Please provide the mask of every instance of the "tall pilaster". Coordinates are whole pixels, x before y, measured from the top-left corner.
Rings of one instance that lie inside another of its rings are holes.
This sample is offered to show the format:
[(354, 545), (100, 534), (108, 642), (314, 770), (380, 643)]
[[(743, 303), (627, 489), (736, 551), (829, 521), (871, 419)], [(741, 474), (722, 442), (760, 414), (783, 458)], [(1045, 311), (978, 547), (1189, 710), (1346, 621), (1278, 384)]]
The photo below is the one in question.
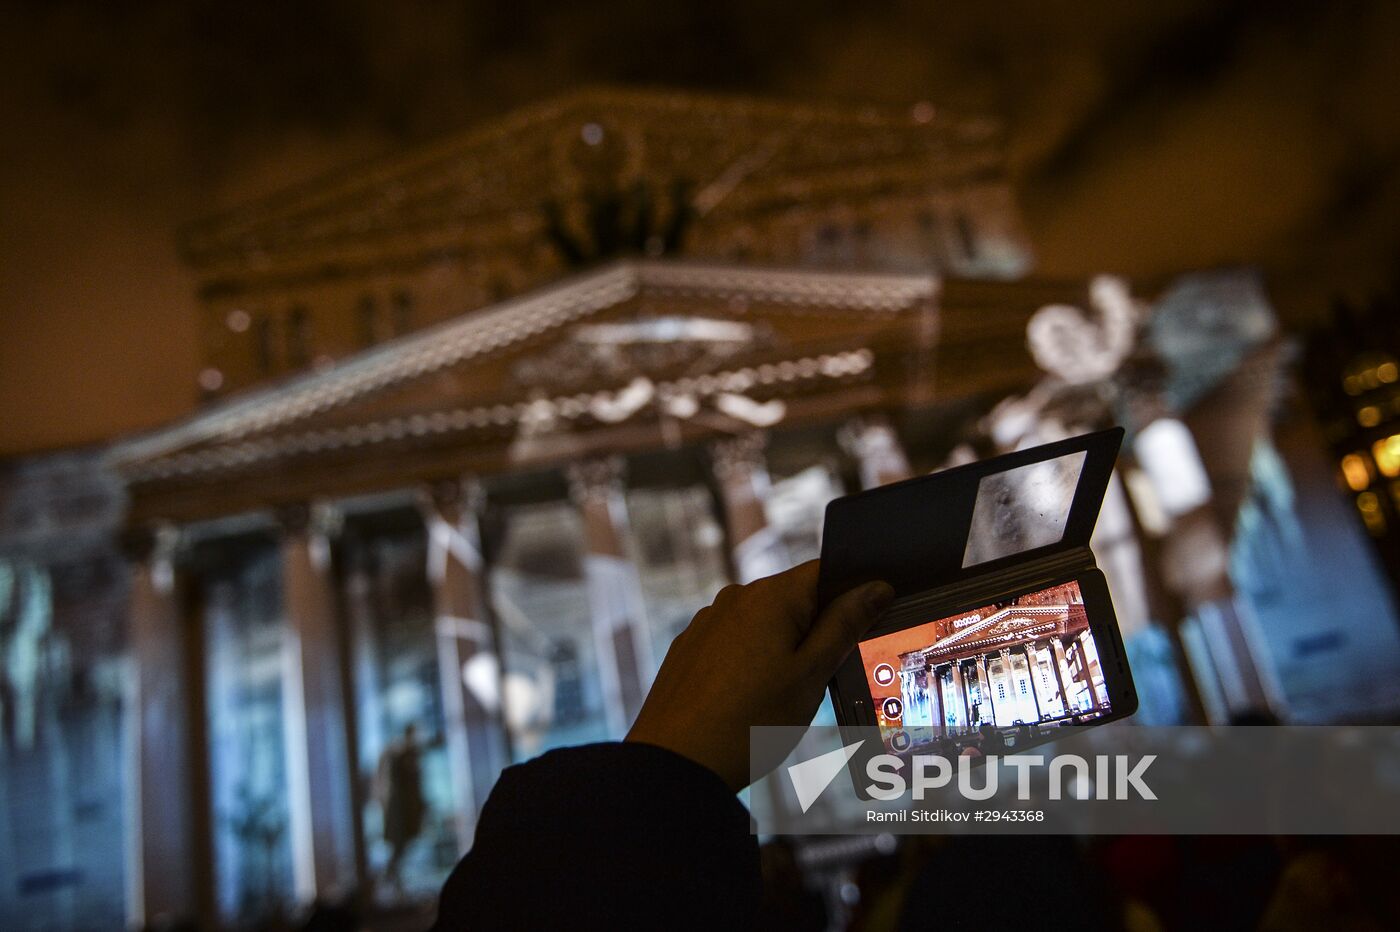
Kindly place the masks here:
[(435, 483), (420, 497), (428, 539), (428, 576), (433, 592), (440, 695), (444, 712), (445, 742), (454, 813), (454, 830), (459, 854), (469, 849), (474, 835), (476, 818), (501, 770), (508, 762), (507, 738), (502, 719), (502, 670), (486, 592), (486, 571), (480, 541), (479, 514), (485, 495), (475, 481), (463, 480)]
[(786, 547), (777, 531), (768, 522), (764, 504), (770, 490), (770, 481), (764, 457), (766, 439), (762, 433), (757, 432), (716, 442), (710, 447), (713, 469), (725, 515), (735, 573), (738, 582), (745, 583), (789, 569), (791, 561)]
[(331, 564), (330, 536), (336, 528), (337, 515), (324, 505), (298, 504), (279, 509), (285, 608), (288, 626), (283, 656), (284, 729), (290, 797), (288, 806), (295, 892), (299, 900), (340, 900), (357, 889), (356, 860), (354, 766), (345, 712), (348, 698), (343, 675), (346, 668), (345, 645), (337, 615)]
[(1073, 645), (1077, 655), (1078, 677), (1087, 689), (1089, 694), (1091, 707), (1096, 710), (1100, 708), (1102, 703), (1094, 684), (1090, 660), (1083, 640), (1089, 635), (1085, 631), (1075, 638)]
[(947, 728), (947, 720), (945, 706), (944, 686), (941, 669), (937, 667), (930, 667), (926, 675), (932, 679), (937, 701), (937, 722), (938, 734), (946, 734)]
[[(962, 661), (954, 660), (951, 665), (951, 676), (955, 692), (958, 697), (962, 713), (960, 725), (965, 728), (970, 727), (971, 721), (971, 708), (968, 691), (962, 668)], [(955, 705), (955, 717), (959, 707)]]
[(635, 719), (656, 670), (639, 574), (625, 548), (628, 520), (622, 482), (624, 464), (620, 457), (585, 461), (569, 467), (568, 474), (571, 495), (582, 517), (585, 546), (584, 564), (596, 650), (603, 680), (604, 702), (610, 733), (620, 739)]
[[(992, 692), (988, 666), (985, 655), (978, 655), (975, 660), (975, 665), (979, 687), (979, 697), (982, 701), (979, 706), (984, 704), (989, 714), (991, 724), (996, 724), (995, 707)], [(981, 718), (981, 711), (979, 707), (979, 719)], [(983, 723), (979, 721), (979, 725)]]
[(1021, 705), (1021, 700), (1016, 685), (1016, 675), (1012, 661), (1012, 655), (1009, 648), (1002, 648), (997, 652), (1002, 672), (1002, 679), (1005, 684), (1007, 696), (1008, 719), (1013, 721), (1016, 717), (1016, 711)]
[(1050, 639), (1050, 658), (1059, 692), (1063, 715), (1070, 715), (1077, 711), (1070, 695), (1067, 690), (1067, 684), (1070, 680), (1067, 664), (1067, 659), (1063, 643), (1059, 636), (1055, 636)]
[(1038, 654), (1033, 644), (1027, 642), (1022, 649), (1027, 669), (1028, 687), (1035, 708), (1037, 722), (1045, 718), (1040, 702), (1038, 678), (1039, 671)]
[(198, 906), (195, 885), (195, 816), (192, 795), (193, 762), (189, 715), (192, 687), (189, 674), (187, 633), (179, 612), (173, 556), (178, 535), (172, 527), (134, 529), (123, 538), (124, 547), (132, 564), (128, 634), (132, 661), (132, 699), (125, 711), (125, 742), (133, 832), (128, 841), (128, 920), (133, 927), (194, 919)]
[(1269, 673), (1271, 668), (1255, 659), (1260, 653), (1253, 646), (1246, 630), (1246, 620), (1238, 597), (1233, 593), (1229, 596), (1195, 606), (1196, 618), (1207, 644), (1223, 697), (1232, 715), (1266, 712), (1283, 707)]

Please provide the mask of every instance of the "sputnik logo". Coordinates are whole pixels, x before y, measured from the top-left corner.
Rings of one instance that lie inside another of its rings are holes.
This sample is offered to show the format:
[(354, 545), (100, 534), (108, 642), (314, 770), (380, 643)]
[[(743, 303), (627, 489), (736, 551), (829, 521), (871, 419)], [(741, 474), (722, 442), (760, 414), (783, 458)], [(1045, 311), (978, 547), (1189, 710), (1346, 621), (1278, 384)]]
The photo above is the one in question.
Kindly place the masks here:
[(797, 797), (802, 812), (806, 813), (814, 802), (844, 768), (850, 759), (866, 740), (862, 739), (851, 744), (788, 767), (787, 771)]
[[(998, 773), (1003, 767), (1016, 772), (1016, 798), (1022, 802), (1031, 799), (1031, 770), (1047, 765), (1045, 756), (1018, 754), (987, 757), (982, 787), (973, 786), (972, 773), (977, 762), (964, 755), (951, 760), (937, 755), (915, 755), (907, 761), (893, 754), (878, 754), (866, 761), (866, 774), (872, 782), (864, 791), (873, 799), (887, 801), (899, 799), (911, 791), (914, 800), (924, 800), (927, 791), (954, 786), (965, 799), (977, 801), (989, 799), (998, 793)], [(1097, 755), (1091, 761), (1077, 755), (1058, 755), (1051, 758), (1048, 767), (1048, 800), (1062, 800), (1067, 784), (1074, 799), (1125, 800), (1135, 795), (1142, 800), (1158, 799), (1143, 777), (1157, 755), (1144, 755), (1134, 763), (1127, 755)], [(806, 813), (864, 743), (863, 739), (786, 768), (802, 812)], [(1067, 779), (1066, 771), (1073, 771), (1073, 776)]]

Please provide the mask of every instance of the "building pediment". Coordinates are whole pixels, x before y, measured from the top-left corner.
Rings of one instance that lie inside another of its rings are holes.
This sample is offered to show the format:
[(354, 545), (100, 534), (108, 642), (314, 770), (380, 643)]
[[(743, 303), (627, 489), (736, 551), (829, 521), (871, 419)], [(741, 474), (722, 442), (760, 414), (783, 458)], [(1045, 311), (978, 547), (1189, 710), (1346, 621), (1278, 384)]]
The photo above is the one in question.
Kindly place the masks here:
[(619, 260), (679, 259), (738, 266), (925, 273), (1003, 280), (1025, 271), (1030, 256), (1002, 166), (1000, 131), (989, 120), (957, 118), (926, 104), (905, 108), (833, 107), (676, 93), (596, 89), (570, 94), (493, 120), (471, 131), (322, 179), (184, 230), (181, 251), (199, 278), (204, 346), (203, 391), (215, 396), (348, 356), (391, 336), (431, 327)]
[(686, 439), (800, 422), (829, 409), (836, 396), (845, 407), (878, 404), (897, 396), (910, 371), (876, 360), (914, 352), (931, 337), (936, 277), (750, 269), (656, 261), (628, 261), (477, 311), (337, 362), (324, 370), (223, 401), (191, 419), (117, 447), (112, 458), (140, 501), (159, 501), (167, 492), (250, 482), (274, 498), (285, 478), (301, 469), (324, 480), (340, 461), (359, 471), (375, 463), (485, 472), (563, 462), (593, 447), (661, 446), (658, 430)]
[(949, 623), (947, 633), (930, 646), (910, 655), (920, 664), (925, 661), (940, 662), (950, 657), (964, 655), (989, 646), (1013, 643), (1019, 639), (1045, 636), (1063, 627), (1068, 615), (1065, 605), (1049, 606), (1011, 606), (969, 623), (967, 618), (955, 619)]

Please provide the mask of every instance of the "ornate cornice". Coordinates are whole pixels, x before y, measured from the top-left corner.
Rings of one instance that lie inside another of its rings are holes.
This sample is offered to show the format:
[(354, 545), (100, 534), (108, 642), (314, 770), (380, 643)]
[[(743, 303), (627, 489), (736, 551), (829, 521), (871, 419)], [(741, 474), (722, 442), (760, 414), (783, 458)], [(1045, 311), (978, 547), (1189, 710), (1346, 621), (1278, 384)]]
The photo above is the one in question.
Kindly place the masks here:
[[(689, 265), (655, 261), (624, 261), (517, 299), (474, 312), (347, 359), (322, 372), (304, 375), (285, 384), (235, 397), (172, 427), (115, 446), (109, 461), (127, 477), (191, 471), (228, 459), (249, 463), (279, 454), (488, 426), (515, 425), (527, 403), (445, 411), (273, 439), (267, 435), (368, 396), (466, 362), (478, 361), (637, 297), (702, 298), (722, 304), (729, 313), (746, 313), (752, 304), (771, 314), (835, 313), (892, 315), (921, 307), (936, 294), (938, 280), (932, 275), (844, 274)], [(868, 350), (855, 350), (711, 374), (665, 386), (682, 393), (733, 390), (740, 383), (751, 386), (818, 377), (842, 377), (868, 369), (873, 362)], [(578, 406), (565, 396), (557, 401), (563, 416)]]
[(938, 279), (931, 275), (897, 275), (873, 273), (833, 273), (809, 271), (741, 268), (649, 262), (636, 264), (642, 286), (658, 294), (735, 301), (755, 300), (809, 310), (839, 309), (846, 311), (854, 309), (889, 313), (908, 309), (937, 295)]
[[(594, 391), (506, 404), (448, 409), (339, 427), (307, 430), (274, 437), (236, 441), (185, 452), (174, 452), (124, 466), (122, 471), (130, 481), (138, 482), (208, 474), (300, 455), (310, 455), (377, 446), (417, 438), (442, 437), (518, 426), (540, 404), (548, 405), (555, 416), (568, 423), (588, 417), (593, 400), (610, 400), (617, 392)], [(661, 400), (682, 396), (705, 398), (722, 392), (742, 391), (818, 381), (836, 381), (869, 376), (875, 360), (872, 351), (863, 348), (847, 352), (802, 358), (656, 383), (655, 394)]]

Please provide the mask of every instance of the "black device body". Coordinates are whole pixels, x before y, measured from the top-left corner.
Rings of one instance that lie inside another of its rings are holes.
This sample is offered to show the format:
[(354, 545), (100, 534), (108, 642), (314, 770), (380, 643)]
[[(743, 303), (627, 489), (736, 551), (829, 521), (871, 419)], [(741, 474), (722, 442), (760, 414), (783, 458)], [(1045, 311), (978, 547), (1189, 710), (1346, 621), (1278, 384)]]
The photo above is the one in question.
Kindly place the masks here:
[[(992, 616), (959, 618), (960, 613), (1011, 606), (1043, 592), (1082, 595), (1082, 609), (1072, 606), (1077, 632), (1084, 633), (1086, 620), (1092, 648), (1078, 647), (1086, 671), (1091, 648), (1101, 683), (1084, 673), (1093, 707), (1052, 724), (1102, 724), (1134, 713), (1137, 697), (1106, 582), (1088, 545), (1124, 433), (1113, 428), (973, 463), (833, 500), (826, 512), (818, 596), (820, 608), (854, 586), (879, 578), (894, 587), (896, 599), (860, 642), (868, 648), (888, 635), (920, 627), (949, 632), (943, 640), (955, 642), (963, 635), (950, 626), (967, 622), (972, 637)], [(831, 680), (830, 692), (839, 725), (892, 727), (872, 693), (879, 679), (899, 683), (900, 668), (872, 671), (868, 657), (858, 645)], [(1022, 727), (1011, 737), (1016, 749), (1051, 740), (1055, 729), (1042, 729), (1038, 698), (1035, 727)], [(940, 704), (940, 721), (931, 726), (934, 734), (951, 730)], [(1058, 496), (1064, 513), (1055, 515), (1045, 504)], [(991, 689), (985, 669), (977, 675), (980, 689)], [(1071, 706), (1063, 683), (1059, 695), (1064, 711)], [(1015, 526), (1009, 540), (999, 540), (1005, 524)], [(908, 652), (916, 664), (925, 662), (922, 651)], [(1054, 666), (1070, 678), (1073, 663)], [(1027, 675), (1034, 676), (1028, 654), (1022, 654)], [(946, 696), (942, 671), (936, 688)], [(996, 729), (1003, 716), (994, 713), (991, 724)], [(939, 648), (931, 639), (928, 649), (936, 657)], [(1002, 660), (1003, 672), (1015, 662)], [(1041, 653), (1035, 667), (1047, 662)], [(1047, 666), (1057, 663), (1052, 651)], [(940, 746), (956, 749), (951, 740)]]

